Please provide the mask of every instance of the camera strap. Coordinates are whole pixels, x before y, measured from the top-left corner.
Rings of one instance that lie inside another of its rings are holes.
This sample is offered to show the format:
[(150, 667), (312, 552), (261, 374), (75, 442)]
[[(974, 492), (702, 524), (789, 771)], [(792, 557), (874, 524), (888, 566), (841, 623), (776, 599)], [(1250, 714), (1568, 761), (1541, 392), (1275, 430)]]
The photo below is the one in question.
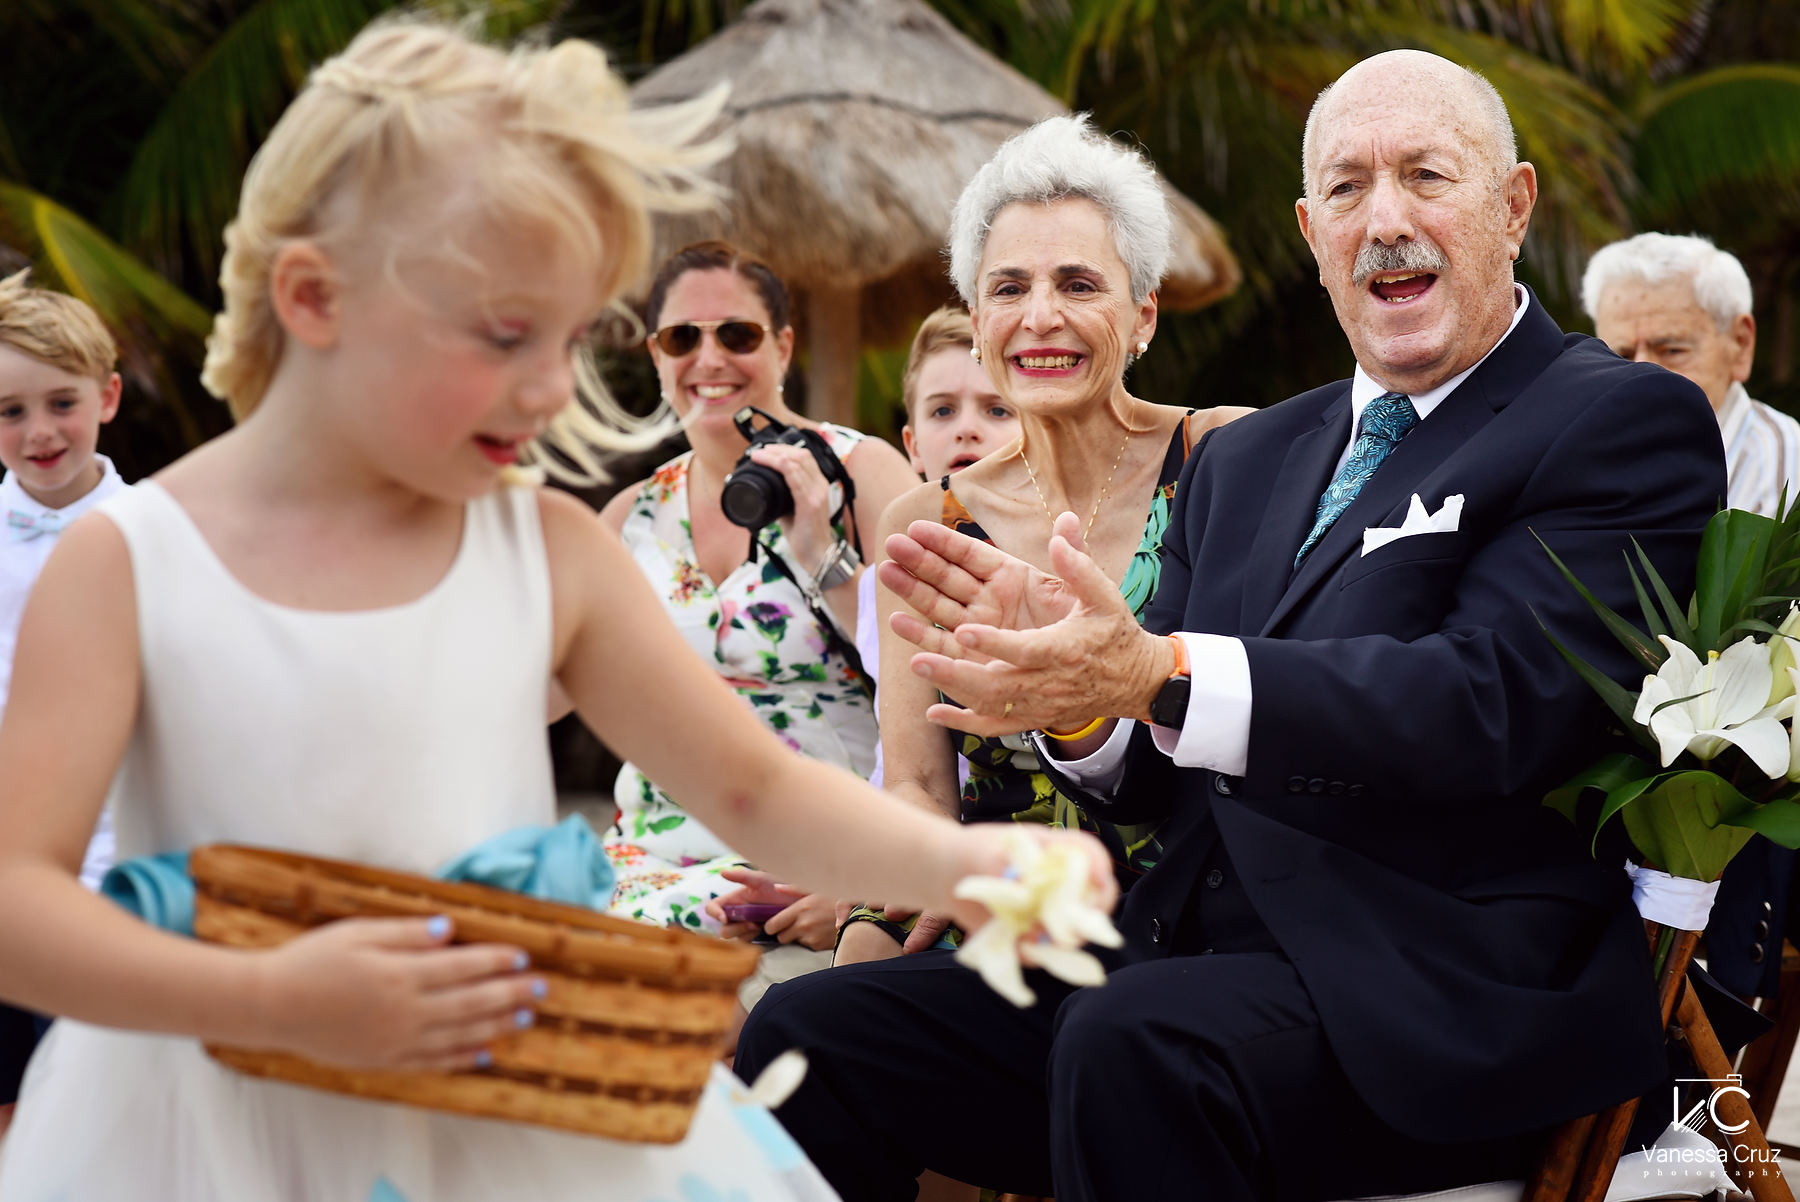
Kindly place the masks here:
[(754, 563), (760, 550), (776, 569), (791, 583), (803, 598), (825, 638), (828, 653), (834, 651), (845, 660), (864, 693), (873, 700), (876, 685), (868, 673), (855, 646), (853, 637), (846, 636), (821, 596), (799, 578), (793, 567), (776, 550), (753, 535), (750, 541), (749, 560)]

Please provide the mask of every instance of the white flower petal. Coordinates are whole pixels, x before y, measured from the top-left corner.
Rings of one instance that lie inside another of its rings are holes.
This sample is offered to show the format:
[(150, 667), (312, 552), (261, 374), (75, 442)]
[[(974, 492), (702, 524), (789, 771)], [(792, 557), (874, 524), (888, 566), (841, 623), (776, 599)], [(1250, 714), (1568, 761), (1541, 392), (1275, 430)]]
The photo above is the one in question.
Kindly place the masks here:
[(1731, 729), (1702, 732), (1738, 746), (1767, 777), (1781, 780), (1789, 767), (1790, 739), (1788, 732), (1781, 723), (1772, 719), (1744, 723)]
[(747, 1091), (747, 1099), (771, 1110), (779, 1108), (797, 1089), (804, 1079), (808, 1066), (806, 1056), (798, 1049), (789, 1049), (770, 1062)]
[(1729, 727), (1753, 718), (1768, 704), (1772, 681), (1772, 674), (1767, 649), (1748, 636), (1725, 650), (1713, 665), (1710, 704), (1714, 719), (1711, 725)]
[(1695, 690), (1690, 687), (1704, 665), (1697, 655), (1685, 645), (1665, 635), (1658, 637), (1668, 653), (1668, 657), (1657, 674), (1675, 690), (1672, 696), (1684, 696)]
[(1105, 971), (1100, 961), (1087, 951), (1045, 943), (1025, 943), (1021, 949), (1021, 960), (1041, 968), (1068, 984), (1079, 986), (1099, 986), (1105, 983)]
[(956, 960), (979, 973), (987, 985), (1017, 1007), (1025, 1009), (1036, 1002), (1036, 994), (1024, 983), (1017, 937), (990, 923), (965, 940), (955, 953)]
[(1648, 675), (1644, 679), (1636, 706), (1633, 712), (1633, 720), (1648, 727), (1658, 706), (1681, 695), (1674, 692), (1668, 682), (1661, 675)]

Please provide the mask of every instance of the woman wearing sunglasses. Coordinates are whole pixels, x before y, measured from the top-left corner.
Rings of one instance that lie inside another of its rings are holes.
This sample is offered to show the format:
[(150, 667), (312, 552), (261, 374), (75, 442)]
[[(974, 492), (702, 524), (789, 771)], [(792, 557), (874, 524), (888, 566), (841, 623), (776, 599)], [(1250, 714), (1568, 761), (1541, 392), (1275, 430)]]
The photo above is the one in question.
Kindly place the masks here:
[[(688, 641), (796, 751), (869, 775), (877, 741), (874, 708), (846, 651), (855, 627), (857, 586), (884, 506), (918, 482), (903, 456), (886, 442), (842, 427), (809, 422), (785, 406), (782, 383), (795, 345), (786, 288), (766, 265), (722, 241), (684, 247), (659, 268), (648, 297), (649, 346), (664, 398), (681, 420), (691, 448), (612, 500), (602, 516), (621, 536)], [(719, 875), (744, 861), (628, 763), (615, 784), (621, 819), (606, 844), (618, 875), (614, 912), (645, 921), (701, 928), (705, 903), (734, 885)], [(855, 485), (849, 503), (804, 446), (764, 443), (749, 452), (750, 461), (779, 473), (793, 499), (792, 511), (756, 531), (732, 523), (721, 507), (721, 489), (748, 445), (732, 419), (750, 405), (779, 422), (819, 432)], [(796, 901), (765, 922), (774, 938), (828, 953), (835, 939), (834, 901), (812, 897)], [(695, 731), (696, 754), (704, 754), (705, 732)]]

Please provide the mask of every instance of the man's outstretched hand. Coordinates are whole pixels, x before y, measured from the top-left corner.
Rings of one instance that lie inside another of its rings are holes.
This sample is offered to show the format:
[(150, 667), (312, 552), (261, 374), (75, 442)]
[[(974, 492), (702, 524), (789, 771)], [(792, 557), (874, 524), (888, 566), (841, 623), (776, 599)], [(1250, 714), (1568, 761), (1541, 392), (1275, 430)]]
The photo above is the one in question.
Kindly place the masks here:
[(1050, 575), (990, 545), (933, 522), (919, 521), (886, 542), (889, 560), (880, 566), (880, 581), (914, 612), (897, 611), (890, 620), (896, 634), (922, 649), (911, 661), (912, 669), (960, 704), (935, 704), (926, 713), (933, 722), (979, 735), (998, 735), (1045, 727), (1078, 728), (1096, 717), (1147, 717), (1148, 702), (1175, 664), (1168, 642), (1143, 631), (1117, 587), (1085, 552), (1076, 515), (1066, 512), (1056, 519), (1048, 551), (1057, 575)]

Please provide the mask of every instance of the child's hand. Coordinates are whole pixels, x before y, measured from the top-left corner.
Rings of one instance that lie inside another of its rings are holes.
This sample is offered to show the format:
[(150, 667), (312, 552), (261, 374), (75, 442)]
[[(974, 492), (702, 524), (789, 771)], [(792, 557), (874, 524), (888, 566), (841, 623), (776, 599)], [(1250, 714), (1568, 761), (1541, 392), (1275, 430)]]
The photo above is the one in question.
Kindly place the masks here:
[(256, 976), (255, 1002), (262, 1017), (268, 1046), (336, 1065), (440, 1071), (482, 1068), (489, 1061), (488, 1043), (530, 1025), (544, 983), (523, 971), (525, 956), (518, 948), (489, 944), (448, 947), (450, 920), (435, 919), (348, 919), (314, 930), (262, 955)]

